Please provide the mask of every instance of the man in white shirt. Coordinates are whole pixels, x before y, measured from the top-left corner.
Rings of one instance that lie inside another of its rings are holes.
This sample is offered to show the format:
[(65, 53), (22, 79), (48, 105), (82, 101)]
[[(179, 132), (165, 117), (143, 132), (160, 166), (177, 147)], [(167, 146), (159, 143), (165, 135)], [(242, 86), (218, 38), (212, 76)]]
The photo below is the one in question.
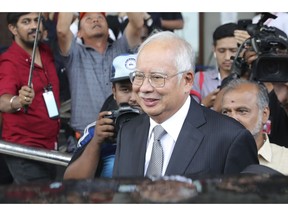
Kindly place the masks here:
[(267, 134), (263, 132), (264, 126), (269, 117), (270, 112), (269, 105), (269, 101), (268, 92), (265, 86), (256, 82), (242, 79), (236, 79), (231, 81), (225, 86), (223, 90), (222, 107), (222, 113), (231, 117), (235, 119), (245, 126), (251, 133), (253, 135), (257, 145), (259, 164), (267, 166), (283, 174), (288, 175), (288, 149), (282, 146), (275, 144), (269, 142), (269, 138)]

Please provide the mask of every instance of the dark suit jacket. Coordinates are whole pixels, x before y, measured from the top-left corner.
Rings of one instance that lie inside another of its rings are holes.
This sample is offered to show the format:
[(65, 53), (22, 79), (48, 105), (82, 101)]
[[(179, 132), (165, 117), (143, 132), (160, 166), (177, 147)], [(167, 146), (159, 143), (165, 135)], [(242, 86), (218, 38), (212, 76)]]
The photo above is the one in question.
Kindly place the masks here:
[[(200, 105), (192, 99), (188, 114), (185, 120), (177, 140), (166, 171), (165, 175), (178, 175), (194, 177), (202, 177), (210, 175), (235, 174), (239, 173), (251, 164), (258, 164), (257, 151), (256, 144), (253, 137), (250, 132), (243, 127), (240, 123), (235, 120)], [(124, 124), (118, 134), (118, 139), (115, 162), (114, 166), (113, 177), (144, 177), (144, 169), (146, 148), (149, 129), (149, 118), (145, 113), (135, 118)]]

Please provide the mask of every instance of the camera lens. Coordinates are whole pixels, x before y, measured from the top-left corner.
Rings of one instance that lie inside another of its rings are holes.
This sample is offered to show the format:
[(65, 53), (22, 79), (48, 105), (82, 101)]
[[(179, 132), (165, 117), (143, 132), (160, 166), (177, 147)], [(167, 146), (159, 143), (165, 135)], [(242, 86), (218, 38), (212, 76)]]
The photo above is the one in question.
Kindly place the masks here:
[(270, 82), (287, 82), (288, 80), (288, 56), (272, 56), (266, 55), (268, 56), (259, 56), (257, 62), (256, 60), (255, 68), (253, 68), (253, 71), (255, 71), (255, 76), (256, 80)]

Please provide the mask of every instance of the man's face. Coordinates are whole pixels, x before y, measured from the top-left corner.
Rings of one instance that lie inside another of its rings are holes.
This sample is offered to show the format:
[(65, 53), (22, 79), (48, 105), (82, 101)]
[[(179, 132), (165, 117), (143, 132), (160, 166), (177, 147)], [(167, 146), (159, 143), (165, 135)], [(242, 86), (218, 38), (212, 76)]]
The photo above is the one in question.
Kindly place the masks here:
[(92, 12), (87, 12), (83, 17), (80, 22), (80, 28), (78, 32), (78, 36), (79, 38), (83, 38), (84, 40), (85, 41), (91, 37), (99, 37), (107, 36), (108, 38), (108, 24), (105, 17), (102, 13), (98, 12), (90, 13)]
[[(15, 41), (22, 47), (33, 48), (34, 42), (36, 36), (36, 32), (38, 23), (38, 13), (30, 13), (22, 16), (19, 19), (15, 26), (9, 24), (9, 29), (14, 36), (15, 37)], [(42, 22), (40, 22), (38, 38), (39, 40), (42, 36), (43, 32), (43, 27)]]
[[(184, 104), (192, 86), (193, 80), (193, 73), (191, 72), (184, 73), (171, 77), (170, 76), (174, 75), (179, 72), (175, 66), (175, 57), (174, 44), (169, 41), (164, 40), (164, 41), (157, 40), (146, 45), (138, 55), (136, 66), (137, 71), (143, 72), (146, 77), (141, 86), (133, 84), (133, 90), (136, 94), (136, 98), (138, 103), (149, 116), (158, 123), (162, 123), (178, 111), (183, 104)], [(166, 84), (162, 87), (155, 87), (150, 83), (148, 77), (155, 72), (165, 74), (169, 77), (164, 80)]]
[(257, 97), (258, 96), (256, 87), (250, 84), (242, 84), (237, 88), (225, 94), (224, 95), (222, 101), (222, 113), (231, 117), (238, 121), (249, 130), (254, 137), (261, 133), (263, 128), (264, 123), (267, 121), (269, 114), (267, 116), (267, 113), (259, 110), (258, 106)]
[(132, 85), (130, 81), (131, 80), (125, 80), (117, 82), (116, 82), (113, 84), (112, 91), (115, 99), (118, 106), (121, 104), (119, 103), (128, 103), (130, 106), (138, 109), (141, 110), (140, 106), (138, 105), (136, 101), (135, 96), (132, 91)]
[(237, 42), (235, 38), (233, 37), (227, 37), (219, 40), (217, 40), (216, 44), (214, 47), (214, 51), (216, 55), (216, 60), (218, 67), (221, 72), (223, 71), (224, 73), (229, 74), (231, 69), (232, 63), (231, 56), (235, 56), (238, 48), (237, 47)]

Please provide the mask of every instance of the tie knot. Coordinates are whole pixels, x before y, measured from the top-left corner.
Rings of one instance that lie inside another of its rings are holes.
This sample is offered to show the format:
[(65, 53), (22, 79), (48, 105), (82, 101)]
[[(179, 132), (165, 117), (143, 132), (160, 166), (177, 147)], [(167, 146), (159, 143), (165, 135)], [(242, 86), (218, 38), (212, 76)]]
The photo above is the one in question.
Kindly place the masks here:
[(160, 140), (162, 136), (166, 133), (165, 129), (160, 125), (158, 125), (154, 127), (154, 140)]

